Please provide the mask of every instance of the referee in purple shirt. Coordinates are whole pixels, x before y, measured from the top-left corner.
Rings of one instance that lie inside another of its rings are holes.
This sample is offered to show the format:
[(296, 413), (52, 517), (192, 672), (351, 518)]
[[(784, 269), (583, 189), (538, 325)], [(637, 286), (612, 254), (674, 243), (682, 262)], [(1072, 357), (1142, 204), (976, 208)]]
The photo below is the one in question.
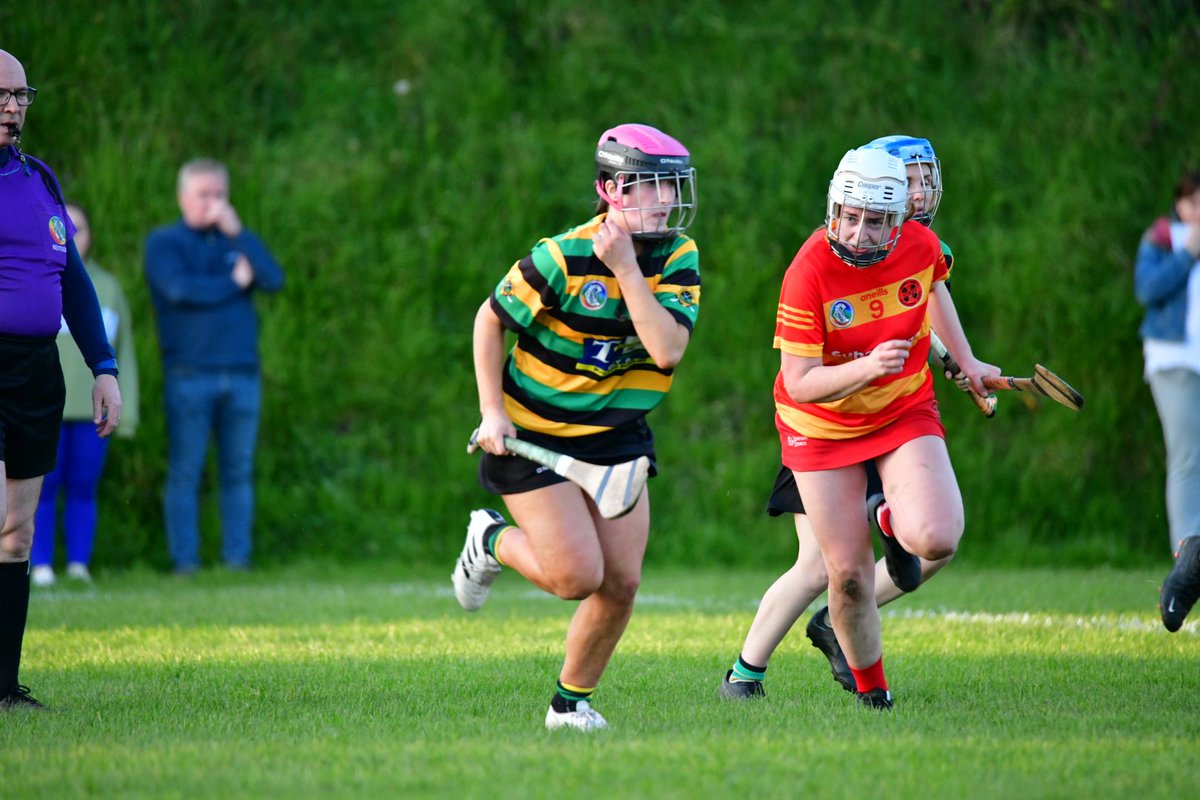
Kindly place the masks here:
[(0, 712), (43, 707), (19, 681), (19, 667), (30, 593), (29, 559), (42, 478), (54, 468), (65, 399), (64, 383), (56, 343), (61, 317), (65, 317), (95, 378), (92, 397), (97, 436), (108, 437), (119, 425), (121, 409), (115, 356), (107, 340), (95, 292), (73, 241), (75, 231), (55, 175), (46, 165), (18, 149), (28, 108), (37, 92), (28, 85), (23, 65), (9, 53), (0, 49), (0, 479), (0, 518), (4, 521), (0, 533)]

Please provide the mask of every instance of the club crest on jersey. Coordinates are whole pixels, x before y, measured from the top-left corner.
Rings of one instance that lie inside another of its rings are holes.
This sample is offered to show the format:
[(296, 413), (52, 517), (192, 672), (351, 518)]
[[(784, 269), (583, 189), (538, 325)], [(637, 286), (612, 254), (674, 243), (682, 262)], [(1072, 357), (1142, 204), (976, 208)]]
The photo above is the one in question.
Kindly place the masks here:
[(57, 245), (64, 246), (67, 242), (67, 230), (64, 220), (60, 217), (56, 215), (51, 217), (48, 225), (51, 237)]
[(690, 307), (695, 304), (695, 297), (691, 290), (684, 289), (676, 293), (676, 298), (680, 305), (686, 308)]
[(499, 287), (499, 292), (502, 297), (509, 298), (513, 295), (514, 288), (511, 279), (505, 278), (501, 283)]
[(917, 279), (907, 279), (901, 283), (898, 289), (897, 296), (902, 305), (909, 308), (919, 305), (923, 298), (924, 292), (922, 285)]
[(608, 299), (608, 294), (606, 285), (602, 281), (592, 280), (584, 284), (579, 293), (580, 299), (585, 308), (594, 311), (603, 307)]
[(854, 307), (848, 300), (840, 299), (833, 302), (830, 307), (829, 314), (830, 319), (833, 325), (838, 328), (844, 328), (849, 326), (853, 322), (854, 314)]

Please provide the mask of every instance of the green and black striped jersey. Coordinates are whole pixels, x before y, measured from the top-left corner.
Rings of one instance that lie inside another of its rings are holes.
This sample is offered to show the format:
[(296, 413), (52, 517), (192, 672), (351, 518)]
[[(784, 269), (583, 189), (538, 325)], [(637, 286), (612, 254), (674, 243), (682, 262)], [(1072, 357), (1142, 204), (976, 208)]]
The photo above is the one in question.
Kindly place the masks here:
[[(506, 327), (517, 334), (517, 341), (505, 364), (503, 384), (507, 412), (518, 427), (554, 436), (571, 437), (600, 433), (632, 423), (657, 406), (672, 384), (673, 370), (657, 367), (638, 338), (615, 277), (594, 254), (592, 238), (606, 215), (601, 215), (556, 237), (541, 240), (528, 255), (514, 264), (492, 294), (491, 306)], [(691, 238), (680, 236), (662, 241), (647, 241), (637, 260), (645, 280), (661, 305), (690, 331), (695, 323), (700, 299), (699, 249)]]

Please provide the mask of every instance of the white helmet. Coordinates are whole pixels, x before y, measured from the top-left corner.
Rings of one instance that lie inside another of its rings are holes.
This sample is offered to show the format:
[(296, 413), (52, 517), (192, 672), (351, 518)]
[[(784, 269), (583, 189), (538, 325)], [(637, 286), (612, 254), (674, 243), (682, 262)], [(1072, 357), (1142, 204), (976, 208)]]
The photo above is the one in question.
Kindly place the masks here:
[[(880, 149), (858, 149), (848, 151), (841, 160), (829, 185), (826, 222), (826, 238), (835, 254), (847, 263), (857, 267), (865, 267), (882, 261), (896, 246), (907, 211), (907, 176), (903, 161)], [(843, 209), (862, 209), (859, 224), (844, 232)], [(868, 215), (872, 216), (868, 221), (861, 218)]]

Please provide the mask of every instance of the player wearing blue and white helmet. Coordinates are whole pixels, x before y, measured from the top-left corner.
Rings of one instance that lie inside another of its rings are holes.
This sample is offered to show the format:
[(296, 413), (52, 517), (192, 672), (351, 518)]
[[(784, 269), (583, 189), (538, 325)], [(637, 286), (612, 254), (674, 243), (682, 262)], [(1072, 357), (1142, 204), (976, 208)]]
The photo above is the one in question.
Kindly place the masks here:
[(910, 208), (910, 218), (928, 227), (936, 214), (942, 198), (942, 179), (940, 163), (931, 144), (928, 139), (901, 134), (895, 134), (874, 139), (860, 149), (880, 149), (901, 160), (906, 167)]

